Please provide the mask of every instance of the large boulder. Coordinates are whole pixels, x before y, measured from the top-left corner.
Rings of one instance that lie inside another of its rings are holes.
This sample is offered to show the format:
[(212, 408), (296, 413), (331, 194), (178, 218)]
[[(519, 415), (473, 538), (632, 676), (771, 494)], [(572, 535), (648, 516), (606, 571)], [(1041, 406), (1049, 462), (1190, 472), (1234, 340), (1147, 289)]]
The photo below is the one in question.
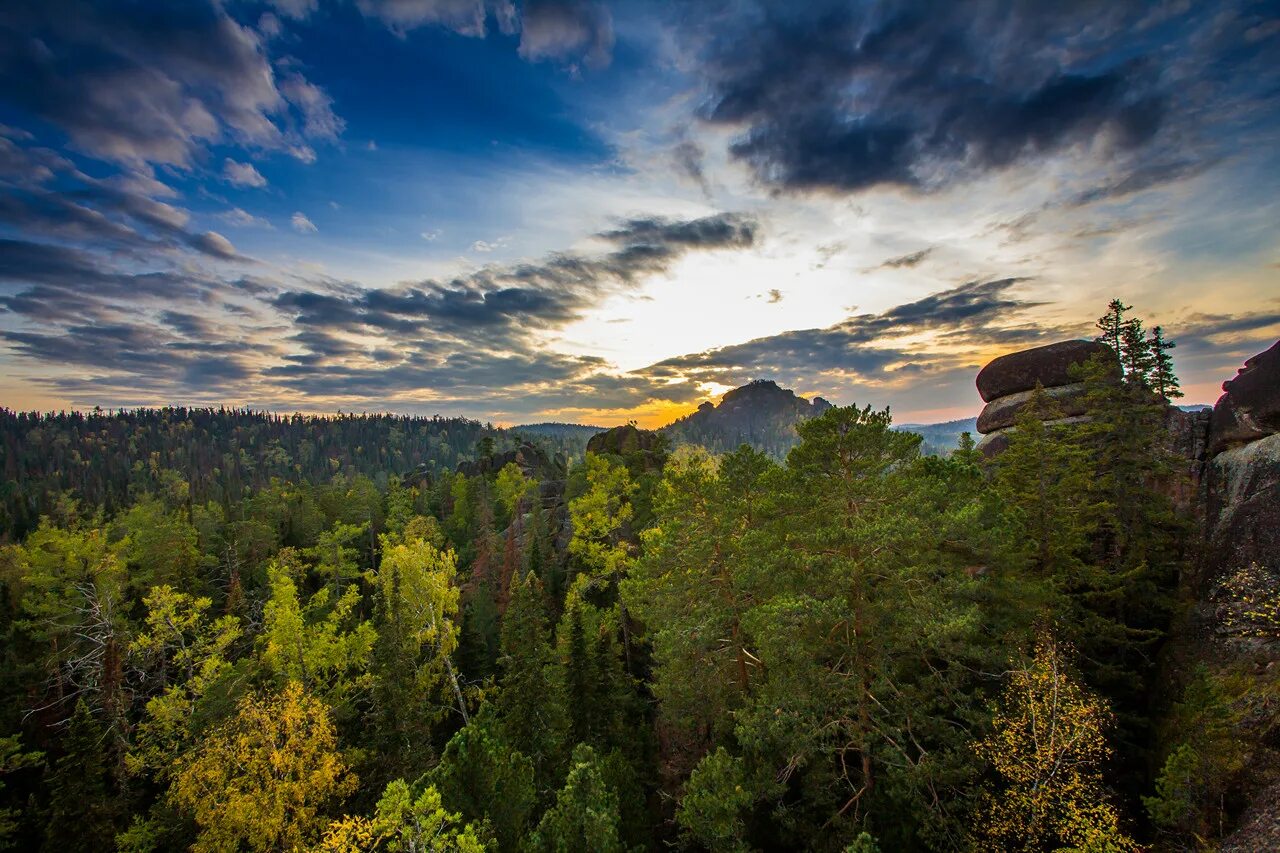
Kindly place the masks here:
[[(984, 435), (1013, 425), (1018, 414), (1029, 404), (1035, 389), (999, 397), (988, 402), (977, 419), (976, 428), (978, 432)], [(1085, 397), (1086, 387), (1084, 383), (1073, 384), (1044, 388), (1046, 395), (1059, 406), (1063, 416), (1074, 416), (1086, 414), (1087, 409)]]
[(1099, 342), (1084, 340), (1070, 340), (1009, 354), (995, 359), (981, 370), (976, 379), (977, 388), (984, 402), (990, 402), (998, 398), (1032, 390), (1038, 382), (1046, 388), (1071, 384), (1075, 379), (1071, 374), (1071, 367), (1088, 361), (1096, 355), (1102, 355), (1114, 363), (1114, 371), (1118, 374), (1120, 370), (1119, 362), (1110, 348)]
[(1280, 433), (1219, 453), (1207, 463), (1205, 473), (1205, 521), (1207, 540), (1205, 551), (1206, 564), (1202, 569), (1201, 582), (1210, 584), (1226, 573), (1237, 571), (1254, 563), (1267, 568), (1280, 568)]
[[(994, 430), (987, 434), (976, 444), (975, 448), (985, 459), (991, 459), (1008, 449), (1010, 436), (1017, 430), (1011, 426)], [(1089, 422), (1092, 418), (1086, 416), (1073, 416), (1044, 421), (1046, 427), (1073, 426)]]
[(666, 437), (656, 432), (638, 428), (630, 423), (598, 433), (590, 438), (585, 451), (599, 455), (615, 455), (626, 459), (633, 472), (638, 471), (661, 470), (666, 460)]
[(1235, 378), (1223, 383), (1224, 393), (1215, 406), (1211, 420), (1208, 454), (1213, 456), (1229, 448), (1248, 443), (1269, 435), (1280, 433), (1280, 340), (1271, 348), (1248, 359)]

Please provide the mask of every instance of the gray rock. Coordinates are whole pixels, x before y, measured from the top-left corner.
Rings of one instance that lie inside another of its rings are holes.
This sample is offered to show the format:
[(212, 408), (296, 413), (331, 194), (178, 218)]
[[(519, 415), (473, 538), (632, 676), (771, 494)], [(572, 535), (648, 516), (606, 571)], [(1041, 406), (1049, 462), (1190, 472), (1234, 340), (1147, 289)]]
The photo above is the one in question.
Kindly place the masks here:
[(1070, 374), (1071, 366), (1086, 362), (1096, 355), (1103, 355), (1114, 363), (1114, 372), (1118, 375), (1120, 371), (1119, 363), (1111, 349), (1104, 344), (1086, 340), (1070, 340), (1022, 351), (999, 357), (985, 366), (977, 376), (976, 383), (978, 391), (984, 402), (1033, 389), (1038, 382), (1047, 388), (1070, 384), (1075, 380)]
[(1269, 435), (1280, 433), (1280, 341), (1271, 348), (1248, 359), (1235, 378), (1223, 383), (1224, 393), (1215, 406), (1211, 420), (1208, 454), (1212, 456), (1232, 447), (1239, 446)]
[(1225, 573), (1237, 571), (1254, 563), (1267, 568), (1280, 568), (1280, 433), (1219, 453), (1208, 462), (1204, 475), (1206, 544), (1201, 583), (1211, 583)]
[(1008, 435), (1013, 429), (1000, 429), (984, 435), (975, 446), (975, 450), (982, 454), (984, 458), (989, 459), (993, 458), (1008, 448), (1009, 440)]
[[(985, 434), (1011, 426), (1020, 412), (1025, 408), (1034, 394), (1034, 389), (997, 398), (988, 402), (978, 417), (976, 428), (979, 433)], [(1084, 398), (1086, 387), (1084, 383), (1073, 384), (1044, 388), (1046, 395), (1058, 404), (1064, 416), (1084, 415), (1087, 411)]]
[[(1017, 429), (1013, 427), (1008, 427), (996, 430), (986, 435), (976, 444), (975, 449), (981, 453), (985, 459), (990, 459), (1007, 449), (1010, 437)], [(1089, 422), (1091, 418), (1087, 416), (1071, 416), (1043, 422), (1049, 427), (1078, 425)]]

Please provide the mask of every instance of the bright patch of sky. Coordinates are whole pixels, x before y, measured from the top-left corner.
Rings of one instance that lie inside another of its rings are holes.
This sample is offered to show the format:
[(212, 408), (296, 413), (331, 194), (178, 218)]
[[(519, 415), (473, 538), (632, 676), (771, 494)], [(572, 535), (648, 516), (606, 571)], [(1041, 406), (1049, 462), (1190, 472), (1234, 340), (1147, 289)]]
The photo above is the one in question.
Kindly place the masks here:
[(380, 410), (462, 414), (509, 423), (556, 418), (661, 423), (734, 385), (761, 377), (836, 401), (891, 405), (902, 421), (944, 420), (977, 411), (972, 376), (986, 359), (1014, 349), (1085, 334), (1113, 295), (1170, 332), (1189, 401), (1210, 403), (1241, 361), (1280, 336), (1280, 114), (1280, 28), (1264, 6), (1245, 2), (1018, 7), (983, 2), (945, 11), (918, 3), (606, 3), (593, 0), (364, 0), (329, 3), (146, 4), (55, 0), (0, 9), (0, 393), (11, 408), (220, 402), (305, 411)]

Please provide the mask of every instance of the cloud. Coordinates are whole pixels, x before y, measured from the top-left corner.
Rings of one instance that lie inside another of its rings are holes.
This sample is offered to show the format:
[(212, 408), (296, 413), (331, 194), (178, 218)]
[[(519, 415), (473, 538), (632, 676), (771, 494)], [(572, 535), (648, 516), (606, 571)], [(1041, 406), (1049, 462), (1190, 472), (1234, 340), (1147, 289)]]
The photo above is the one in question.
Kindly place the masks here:
[(269, 0), (271, 6), (286, 17), (298, 20), (307, 18), (318, 9), (319, 0)]
[(687, 178), (699, 187), (705, 195), (709, 195), (711, 191), (710, 183), (705, 173), (704, 166), (705, 152), (701, 145), (690, 139), (683, 139), (672, 148), (669, 156), (673, 165), (679, 174)]
[(306, 215), (297, 210), (291, 217), (291, 224), (294, 230), (300, 233), (316, 233), (318, 229), (315, 225)]
[(267, 219), (253, 215), (238, 207), (217, 214), (219, 219), (234, 227), (255, 227), (270, 230), (274, 228)]
[(217, 232), (209, 231), (191, 238), (191, 245), (201, 251), (222, 259), (236, 259), (239, 255), (229, 240)]
[(363, 14), (381, 21), (394, 32), (402, 35), (416, 28), (429, 25), (440, 26), (468, 36), (482, 37), (486, 34), (487, 4), (482, 0), (357, 0), (356, 5)]
[(16, 106), (60, 127), (82, 153), (137, 168), (152, 163), (188, 168), (211, 143), (230, 142), (255, 149), (285, 151), (301, 158), (315, 155), (303, 140), (312, 131), (327, 139), (329, 126), (313, 116), (318, 98), (297, 79), (288, 86), (299, 103), (304, 126), (301, 134), (291, 129), (290, 97), (279, 87), (266, 47), (255, 30), (232, 19), (219, 4), (200, 2), (155, 4), (145, 7), (123, 2), (90, 3), (79, 0), (50, 0), (33, 4), (6, 4), (0, 10), (0, 83)]
[(440, 237), (442, 233), (441, 229), (429, 229), (429, 230), (421, 232), (421, 238), (429, 242), (434, 242)]
[(590, 67), (604, 67), (610, 63), (615, 40), (611, 14), (603, 4), (592, 0), (525, 0), (521, 18), (520, 56), (530, 60), (552, 60), (563, 61), (579, 57)]
[(1140, 165), (1130, 171), (1074, 195), (1065, 203), (1071, 207), (1080, 207), (1102, 201), (1111, 201), (1121, 199), (1155, 187), (1189, 179), (1200, 174), (1216, 163), (1213, 159), (1197, 161), (1184, 159), (1170, 162), (1161, 162)]
[[(1147, 150), (1189, 144), (1206, 110), (1221, 109), (1214, 96), (1222, 78), (1264, 68), (1261, 51), (1240, 51), (1242, 29), (1254, 19), (1234, 3), (1221, 13), (1197, 4), (1166, 4), (1158, 9), (1132, 3), (1018, 4), (987, 2), (941, 5), (920, 0), (852, 4), (833, 0), (799, 4), (763, 2), (707, 4), (704, 14), (685, 13), (675, 26), (706, 89), (699, 115), (707, 122), (738, 132), (728, 151), (764, 185), (780, 192), (851, 193), (884, 186), (930, 191), (988, 172), (1074, 150), (1090, 151), (1131, 168), (1141, 166)], [(1200, 88), (1180, 83), (1195, 78)]]
[(0, 222), (28, 235), (83, 243), (100, 249), (132, 253), (141, 258), (153, 254), (175, 253), (191, 249), (208, 256), (224, 260), (238, 257), (227, 238), (214, 232), (203, 233), (190, 231), (190, 212), (160, 199), (174, 195), (173, 189), (146, 173), (121, 173), (108, 178), (97, 178), (77, 170), (71, 162), (53, 160), (44, 149), (13, 144), (0, 150), (8, 166), (27, 175), (27, 180), (12, 184), (0, 181)]
[(917, 267), (933, 253), (935, 247), (928, 247), (911, 253), (887, 259), (873, 269), (883, 268), (888, 269), (913, 268)]
[(285, 76), (279, 86), (283, 96), (301, 112), (303, 119), (303, 135), (310, 139), (335, 140), (345, 128), (345, 121), (334, 113), (332, 98), (322, 89), (306, 80), (301, 74), (294, 72)]
[(993, 340), (1027, 343), (1053, 335), (1060, 330), (1024, 324), (1023, 313), (1041, 304), (1016, 295), (1015, 290), (1026, 280), (1015, 277), (984, 281), (975, 281), (873, 314), (856, 314), (831, 327), (790, 331), (737, 344), (667, 359), (637, 372), (649, 378), (737, 386), (758, 377), (773, 377), (791, 387), (811, 385), (821, 376), (827, 384), (881, 386), (904, 382), (906, 374), (937, 373), (957, 369), (966, 363), (966, 357), (946, 354), (921, 355), (919, 343), (907, 344), (905, 339), (928, 333), (955, 346), (989, 346)]
[(399, 290), (373, 290), (340, 288), (335, 292), (292, 290), (275, 297), (274, 307), (292, 313), (295, 323), (303, 327), (358, 334), (373, 330), (407, 336), (457, 336), (460, 345), (496, 345), (529, 347), (530, 336), (537, 331), (563, 327), (610, 294), (631, 290), (645, 276), (665, 272), (673, 261), (691, 250), (743, 249), (753, 242), (757, 227), (753, 220), (734, 214), (720, 214), (693, 220), (676, 220), (654, 217), (632, 219), (599, 236), (614, 248), (600, 256), (558, 252), (537, 261), (487, 266), (468, 275), (448, 281), (427, 280)]
[(267, 186), (267, 179), (251, 164), (243, 163), (227, 158), (224, 164), (223, 179), (235, 186), (242, 187), (260, 188)]
[(618, 228), (596, 234), (600, 238), (610, 242), (634, 245), (640, 244), (662, 246), (698, 247), (702, 246), (743, 248), (751, 246), (758, 237), (758, 221), (740, 214), (722, 213), (693, 220), (676, 220), (660, 217), (636, 218), (623, 221)]

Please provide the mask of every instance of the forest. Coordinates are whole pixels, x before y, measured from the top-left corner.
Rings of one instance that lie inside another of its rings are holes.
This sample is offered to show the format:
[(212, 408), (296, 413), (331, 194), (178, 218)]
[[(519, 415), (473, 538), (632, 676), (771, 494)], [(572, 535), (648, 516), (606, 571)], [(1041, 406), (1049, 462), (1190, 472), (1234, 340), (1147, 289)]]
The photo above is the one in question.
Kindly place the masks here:
[[(555, 446), (509, 455), (519, 439), (475, 422), (367, 417), (277, 419), (246, 412), (179, 409), (117, 415), (4, 415), (4, 530), (0, 572), (0, 848), (57, 851), (536, 851), (745, 850), (894, 851), (1202, 850), (1221, 832), (1246, 749), (1231, 733), (1230, 716), (1243, 688), (1228, 676), (1197, 670), (1177, 692), (1164, 688), (1162, 649), (1185, 604), (1178, 581), (1194, 554), (1194, 521), (1176, 499), (1185, 471), (1168, 446), (1164, 412), (1179, 394), (1166, 341), (1114, 302), (1097, 326), (1108, 353), (1076, 368), (1092, 418), (1060, 426), (1056, 400), (1037, 390), (998, 457), (985, 459), (968, 436), (946, 457), (922, 454), (920, 435), (893, 429), (889, 410), (830, 406), (797, 423), (797, 441), (781, 461), (749, 445), (720, 454), (655, 435), (642, 451), (557, 455)], [(1278, 633), (1280, 608), (1249, 610), (1255, 631)]]

